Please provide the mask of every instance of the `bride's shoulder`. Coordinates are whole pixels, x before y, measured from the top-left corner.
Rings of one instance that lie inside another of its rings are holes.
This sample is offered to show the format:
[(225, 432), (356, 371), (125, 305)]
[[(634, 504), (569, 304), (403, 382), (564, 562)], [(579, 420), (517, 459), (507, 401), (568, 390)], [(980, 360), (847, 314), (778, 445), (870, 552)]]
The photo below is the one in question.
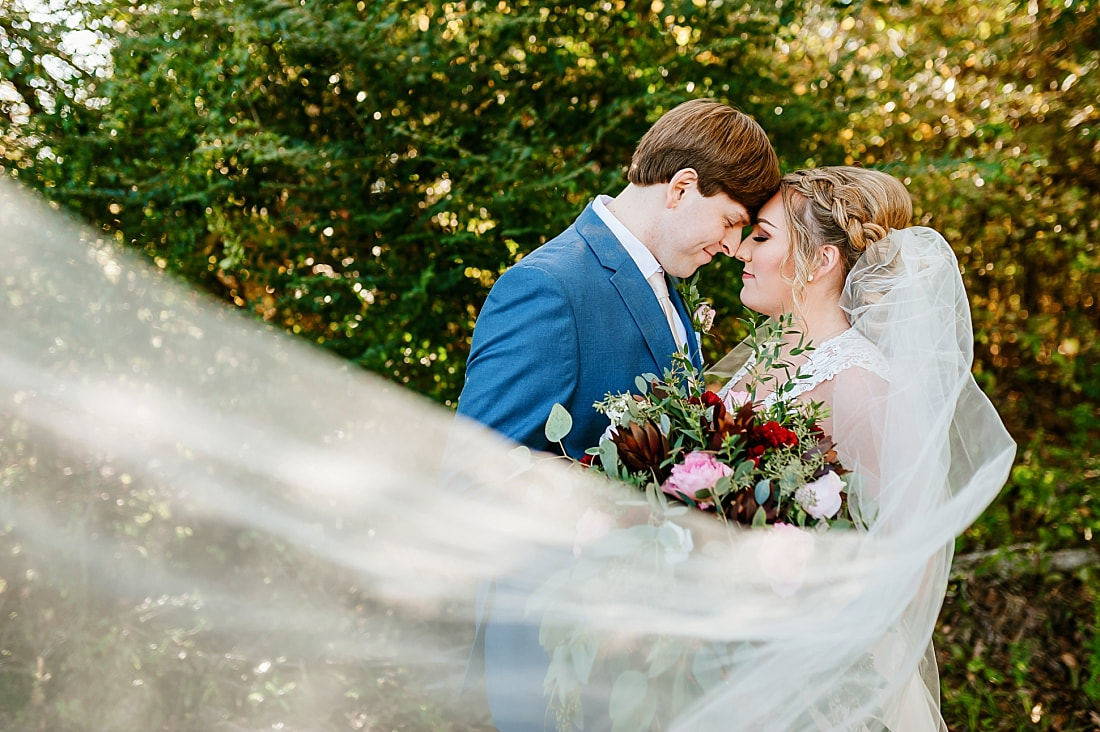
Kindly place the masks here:
[(888, 366), (885, 358), (875, 345), (854, 328), (849, 329), (823, 343), (813, 351), (810, 357), (813, 372), (823, 379), (830, 379), (849, 369), (856, 368), (868, 371), (885, 380), (889, 380)]

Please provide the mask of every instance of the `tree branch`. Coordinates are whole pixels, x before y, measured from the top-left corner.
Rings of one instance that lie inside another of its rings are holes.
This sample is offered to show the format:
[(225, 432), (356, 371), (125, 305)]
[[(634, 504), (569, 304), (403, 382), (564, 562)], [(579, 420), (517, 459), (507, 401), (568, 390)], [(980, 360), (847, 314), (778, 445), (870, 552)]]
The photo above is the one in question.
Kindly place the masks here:
[(1069, 572), (1085, 566), (1100, 564), (1100, 553), (1091, 548), (1062, 550), (1048, 553), (1035, 544), (1016, 544), (994, 550), (977, 552), (956, 556), (952, 568), (952, 579), (958, 579), (963, 577), (976, 567), (993, 558), (997, 559), (987, 565), (991, 573), (1003, 579), (1035, 573), (1058, 572)]

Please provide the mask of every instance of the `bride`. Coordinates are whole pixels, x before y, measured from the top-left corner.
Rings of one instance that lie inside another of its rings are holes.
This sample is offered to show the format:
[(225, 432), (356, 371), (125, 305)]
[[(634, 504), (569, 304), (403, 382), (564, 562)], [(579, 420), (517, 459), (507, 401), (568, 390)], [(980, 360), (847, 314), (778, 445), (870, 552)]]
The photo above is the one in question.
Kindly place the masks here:
[[(892, 247), (900, 249), (902, 241), (922, 237), (935, 239), (939, 236), (927, 229), (906, 230), (913, 213), (907, 189), (896, 179), (878, 171), (849, 167), (830, 167), (798, 171), (783, 177), (779, 191), (763, 206), (751, 234), (731, 254), (744, 264), (741, 304), (771, 318), (794, 314), (795, 327), (786, 334), (781, 357), (791, 369), (776, 372), (758, 398), (768, 405), (777, 397), (775, 389), (799, 371), (798, 383), (783, 391), (783, 398), (824, 403), (830, 410), (820, 426), (838, 442), (839, 453), (855, 465), (866, 487), (878, 485), (878, 455), (890, 375), (886, 355), (875, 346), (882, 334), (864, 332), (870, 320), (858, 321), (865, 313), (852, 305), (873, 279), (878, 291), (916, 285), (903, 279), (905, 275), (928, 277), (925, 267), (936, 262), (920, 262), (917, 272), (909, 272)], [(750, 354), (746, 360), (738, 347), (710, 371), (719, 376), (734, 363), (745, 360), (719, 393), (741, 391), (758, 381), (761, 367)], [(944, 318), (944, 328), (969, 314), (955, 312), (955, 299), (941, 303), (943, 310), (924, 314), (934, 328), (933, 318)], [(924, 256), (941, 258), (940, 268), (955, 261), (946, 243), (932, 246)], [(877, 304), (876, 323), (889, 313), (890, 301)], [(796, 347), (804, 341), (813, 349), (802, 352)], [(915, 254), (919, 245), (910, 243), (907, 252)], [(894, 300), (904, 296), (895, 290)], [(964, 350), (956, 358), (965, 359)]]
[[(854, 471), (854, 506), (873, 537), (915, 536), (931, 527), (932, 515), (970, 490), (974, 502), (965, 513), (972, 517), (998, 490), (1005, 476), (987, 481), (979, 499), (974, 489), (984, 456), (1009, 446), (998, 416), (970, 376), (972, 337), (970, 314), (956, 258), (945, 240), (932, 229), (908, 226), (913, 211), (909, 195), (900, 181), (879, 171), (850, 167), (827, 167), (786, 174), (777, 193), (762, 208), (752, 232), (732, 254), (744, 264), (741, 303), (771, 318), (793, 315), (794, 326), (786, 335), (782, 350), (791, 370), (776, 372), (755, 397), (768, 405), (777, 398), (823, 403), (829, 411), (821, 426), (835, 440), (842, 463)], [(891, 731), (946, 729), (939, 711), (938, 677), (930, 639), (943, 598), (953, 545), (946, 535), (939, 547), (929, 541), (921, 573), (907, 589), (909, 601), (872, 649), (873, 665), (895, 681), (883, 706), (882, 720)], [(720, 395), (758, 383), (761, 365), (741, 346), (718, 363), (711, 373), (730, 376)], [(798, 382), (778, 392), (774, 390), (794, 376)], [(797, 346), (809, 341), (809, 351)]]

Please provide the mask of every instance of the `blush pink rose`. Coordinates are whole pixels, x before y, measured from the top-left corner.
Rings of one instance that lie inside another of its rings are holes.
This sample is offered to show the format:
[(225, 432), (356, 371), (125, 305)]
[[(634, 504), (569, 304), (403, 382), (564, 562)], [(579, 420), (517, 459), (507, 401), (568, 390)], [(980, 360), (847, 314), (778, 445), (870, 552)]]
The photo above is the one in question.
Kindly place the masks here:
[(726, 392), (723, 398), (723, 403), (728, 412), (736, 412), (745, 404), (751, 401), (751, 396), (750, 392), (739, 390), (736, 391), (733, 390)]
[(693, 316), (693, 322), (697, 324), (701, 333), (708, 333), (712, 327), (715, 319), (716, 311), (707, 303), (701, 303), (697, 308)]
[(784, 523), (775, 523), (763, 538), (758, 555), (759, 565), (767, 576), (773, 590), (781, 597), (788, 597), (795, 593), (805, 580), (806, 568), (808, 561), (814, 550), (814, 538), (812, 534), (796, 526)]
[(575, 557), (579, 557), (584, 546), (606, 535), (616, 525), (613, 517), (604, 512), (588, 508), (578, 520), (575, 529), (576, 533), (573, 551)]
[(695, 451), (686, 456), (684, 462), (673, 466), (669, 477), (661, 487), (665, 493), (676, 496), (681, 494), (694, 500), (699, 492), (713, 488), (719, 479), (732, 473), (732, 468), (720, 462), (712, 455), (703, 452)]
[(809, 515), (816, 519), (831, 518), (835, 516), (842, 506), (841, 493), (844, 488), (843, 480), (835, 472), (831, 471), (820, 478), (799, 488), (795, 493), (795, 500)]

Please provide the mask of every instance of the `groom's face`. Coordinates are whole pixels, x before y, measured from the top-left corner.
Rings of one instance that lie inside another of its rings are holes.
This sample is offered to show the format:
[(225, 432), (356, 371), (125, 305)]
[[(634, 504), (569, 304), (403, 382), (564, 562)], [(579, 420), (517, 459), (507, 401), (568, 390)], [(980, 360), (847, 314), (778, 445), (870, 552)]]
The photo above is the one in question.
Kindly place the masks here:
[(713, 257), (721, 253), (733, 255), (741, 241), (742, 229), (752, 222), (745, 206), (723, 193), (707, 197), (700, 194), (696, 186), (688, 186), (676, 200), (676, 205), (668, 209), (654, 253), (664, 270), (675, 277), (689, 277), (701, 266), (710, 262)]

